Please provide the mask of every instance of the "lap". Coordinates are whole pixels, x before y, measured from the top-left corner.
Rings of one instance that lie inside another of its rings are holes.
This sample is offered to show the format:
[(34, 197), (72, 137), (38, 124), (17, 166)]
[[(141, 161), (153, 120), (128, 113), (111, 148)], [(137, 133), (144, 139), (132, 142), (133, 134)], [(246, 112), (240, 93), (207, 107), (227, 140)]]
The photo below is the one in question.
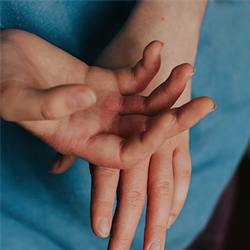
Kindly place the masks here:
[[(193, 171), (189, 194), (184, 208), (176, 222), (168, 232), (166, 247), (176, 250), (185, 249), (206, 224), (221, 193), (234, 172), (243, 153), (250, 136), (250, 101), (249, 74), (247, 66), (250, 62), (250, 37), (248, 30), (250, 4), (245, 2), (235, 3), (211, 2), (208, 7), (201, 30), (200, 41), (196, 63), (196, 73), (193, 78), (193, 87), (192, 94), (194, 98), (203, 95), (207, 95), (213, 98), (218, 106), (217, 110), (207, 117), (191, 130), (191, 139), (190, 144), (193, 166)], [(3, 225), (5, 229), (2, 233), (2, 243), (3, 249), (27, 249), (28, 245), (32, 250), (41, 248), (50, 250), (65, 249), (102, 249), (108, 244), (108, 240), (98, 239), (91, 231), (89, 214), (90, 192), (90, 176), (88, 172), (88, 164), (82, 160), (78, 160), (70, 170), (59, 176), (54, 176), (48, 173), (49, 165), (55, 153), (43, 143), (15, 124), (2, 121), (2, 211)], [(133, 3), (121, 3), (97, 1), (61, 1), (39, 2), (35, 4), (25, 4), (20, 1), (6, 1), (1, 10), (8, 10), (9, 15), (2, 15), (2, 21), (1, 25), (5, 28), (20, 28), (33, 32), (81, 59), (89, 63), (93, 62), (100, 52), (119, 29), (128, 16)], [(131, 249), (139, 249), (142, 245), (143, 239), (145, 211), (144, 212)]]

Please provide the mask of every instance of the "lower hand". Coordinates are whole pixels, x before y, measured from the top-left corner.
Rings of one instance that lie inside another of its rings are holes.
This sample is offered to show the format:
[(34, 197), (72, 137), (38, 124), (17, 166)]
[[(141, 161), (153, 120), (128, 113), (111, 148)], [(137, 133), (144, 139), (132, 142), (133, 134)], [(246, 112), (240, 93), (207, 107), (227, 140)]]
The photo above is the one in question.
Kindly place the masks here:
[(188, 146), (188, 131), (183, 133), (165, 141), (162, 147), (149, 159), (128, 170), (117, 170), (107, 169), (91, 166), (92, 180), (92, 190), (91, 209), (92, 227), (95, 233), (100, 237), (105, 237), (109, 234), (112, 216), (116, 188), (118, 184), (116, 213), (113, 219), (109, 249), (130, 249), (131, 244), (145, 204), (146, 194), (148, 195), (147, 203), (146, 222), (144, 237), (144, 250), (153, 250), (152, 245), (157, 249), (164, 249), (166, 237), (166, 230), (172, 225), (179, 214), (184, 204), (189, 186), (191, 171), (191, 163)]

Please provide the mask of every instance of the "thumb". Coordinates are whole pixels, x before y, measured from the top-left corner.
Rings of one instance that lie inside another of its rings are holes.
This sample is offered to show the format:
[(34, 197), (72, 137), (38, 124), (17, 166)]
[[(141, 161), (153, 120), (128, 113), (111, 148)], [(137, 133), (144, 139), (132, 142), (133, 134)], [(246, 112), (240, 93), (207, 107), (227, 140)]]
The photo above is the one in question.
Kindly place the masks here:
[(93, 105), (96, 101), (96, 97), (93, 91), (89, 88), (80, 84), (71, 84), (69, 85), (62, 85), (48, 89), (35, 89), (27, 87), (10, 85), (2, 91), (1, 96), (1, 117), (8, 121), (16, 121), (39, 120), (51, 120), (60, 118), (88, 108)]

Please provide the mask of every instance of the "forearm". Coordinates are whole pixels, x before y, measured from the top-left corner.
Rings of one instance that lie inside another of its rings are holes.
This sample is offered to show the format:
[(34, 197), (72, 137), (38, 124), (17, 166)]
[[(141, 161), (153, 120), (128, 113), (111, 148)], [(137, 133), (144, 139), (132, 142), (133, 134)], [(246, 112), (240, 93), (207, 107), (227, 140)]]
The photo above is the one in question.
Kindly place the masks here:
[[(142, 1), (138, 3), (125, 26), (103, 53), (97, 62), (97, 64), (105, 67), (114, 69), (126, 66), (132, 66), (141, 58), (143, 49), (147, 44), (153, 40), (161, 40), (164, 44), (164, 48), (162, 52), (162, 65), (160, 71), (143, 94), (147, 94), (159, 84), (167, 78), (172, 68), (179, 64), (187, 62), (193, 64), (195, 60), (197, 50), (200, 28), (206, 5), (206, 0), (202, 1), (175, 1), (169, 0), (167, 1)], [(189, 83), (185, 91), (179, 100), (177, 104), (181, 104), (187, 102), (190, 98), (191, 83)]]

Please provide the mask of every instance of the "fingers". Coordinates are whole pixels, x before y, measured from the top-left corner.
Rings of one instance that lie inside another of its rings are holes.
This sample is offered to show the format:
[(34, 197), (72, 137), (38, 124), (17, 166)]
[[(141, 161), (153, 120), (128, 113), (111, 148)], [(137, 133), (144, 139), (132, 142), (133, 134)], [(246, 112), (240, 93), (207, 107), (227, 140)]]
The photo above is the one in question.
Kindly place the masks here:
[(71, 114), (88, 108), (96, 102), (96, 98), (94, 92), (89, 88), (80, 84), (63, 85), (44, 90), (40, 89), (34, 89), (24, 86), (18, 85), (12, 84), (14, 85), (9, 85), (2, 91), (1, 96), (1, 115), (3, 119), (10, 121), (44, 120), (51, 120), (60, 118)]
[(174, 126), (171, 127), (171, 130), (167, 131), (168, 135), (165, 135), (166, 139), (167, 139), (180, 133), (192, 127), (196, 124), (207, 115), (216, 109), (216, 105), (210, 98), (206, 97), (199, 97), (185, 104), (179, 108), (175, 108), (170, 111), (174, 113), (176, 117), (176, 121), (174, 125)]
[[(135, 131), (137, 125), (137, 129), (144, 129), (141, 131), (136, 131), (138, 134), (132, 134), (131, 138), (127, 140), (113, 134), (101, 134), (91, 137), (87, 142), (83, 139), (79, 139), (78, 144), (75, 150), (76, 155), (96, 165), (99, 165), (104, 167), (125, 169), (135, 165), (147, 158), (157, 151), (158, 148), (162, 145), (165, 140), (174, 136), (188, 129), (197, 123), (206, 115), (214, 109), (214, 103), (210, 98), (202, 97), (203, 98), (198, 98), (186, 104), (180, 108), (173, 109), (168, 112), (159, 115), (152, 118), (135, 119), (132, 123), (128, 123), (124, 120), (120, 127), (119, 125), (117, 130), (119, 135), (120, 132), (125, 133), (130, 132), (127, 130)], [(145, 123), (140, 123), (142, 121)]]
[(190, 64), (186, 63), (178, 66), (173, 69), (170, 75), (167, 80), (152, 92), (146, 100), (146, 108), (149, 114), (153, 114), (156, 112), (158, 112), (167, 108), (171, 108), (180, 96), (184, 90), (186, 86), (186, 85), (191, 78), (195, 72), (194, 67)]
[(124, 160), (130, 159), (130, 157), (133, 159), (138, 159), (138, 163), (147, 157), (144, 156), (150, 157), (163, 143), (165, 139), (164, 136), (174, 123), (176, 118), (175, 116), (169, 113), (165, 113), (167, 114), (160, 115), (150, 121), (146, 131), (136, 135), (130, 139), (126, 141), (123, 145), (122, 152), (122, 156)]
[[(204, 117), (215, 109), (215, 104), (210, 98), (206, 97), (201, 97), (195, 99), (180, 107), (165, 111), (161, 115), (171, 114), (177, 118), (174, 123), (167, 131), (166, 129), (165, 139), (168, 139), (190, 128), (200, 121)], [(147, 123), (155, 121), (155, 117), (149, 117), (141, 115), (126, 115), (124, 116), (120, 116), (117, 123), (115, 125), (115, 129), (119, 135), (125, 138), (131, 137), (133, 135), (142, 131), (145, 131)]]
[(175, 185), (174, 192), (171, 210), (168, 223), (168, 228), (170, 228), (171, 227), (181, 211), (184, 205), (188, 192), (190, 182), (191, 174), (191, 160), (188, 148), (187, 147), (186, 149), (184, 144), (180, 144), (175, 150), (173, 153), (173, 165), (174, 179)]
[[(172, 150), (168, 150), (165, 145), (151, 157), (148, 175), (148, 198), (146, 218), (146, 224), (144, 236), (144, 250), (164, 249), (165, 242), (166, 238), (166, 233), (169, 215), (171, 207), (174, 188), (173, 174), (172, 169)], [(168, 141), (163, 144), (169, 146), (167, 145)]]
[(112, 221), (112, 215), (119, 176), (120, 170), (116, 169), (105, 168), (91, 165), (90, 170), (92, 178), (91, 199), (91, 223), (93, 232), (99, 237), (104, 238), (108, 236), (110, 232)]
[(117, 80), (118, 87), (122, 95), (130, 95), (139, 93), (144, 90), (154, 77), (160, 69), (161, 62), (160, 53), (164, 45), (159, 41), (153, 41), (145, 48), (143, 53), (143, 57), (132, 69), (124, 69), (116, 71)]
[(72, 155), (63, 155), (59, 153), (58, 153), (53, 161), (51, 165), (50, 172), (54, 174), (60, 174), (64, 172), (68, 169), (73, 165), (77, 158), (76, 156)]
[[(99, 162), (101, 161), (106, 167), (125, 169), (138, 163), (155, 153), (159, 147), (163, 144), (164, 140), (168, 139), (192, 127), (215, 108), (214, 102), (209, 97), (202, 97), (193, 100), (179, 108), (176, 108), (161, 114), (153, 118), (149, 118), (146, 125), (146, 131), (135, 135), (131, 138), (127, 140), (123, 140), (119, 137), (114, 135), (99, 135), (93, 138), (88, 145), (88, 149), (95, 152), (96, 154), (100, 155)], [(123, 125), (118, 122), (118, 124), (122, 125), (117, 127), (117, 131), (125, 134), (129, 133), (129, 130), (133, 131), (144, 126), (139, 119), (135, 118), (134, 123), (129, 126), (123, 119)], [(112, 159), (112, 164), (108, 163), (107, 159)], [(99, 145), (105, 145), (105, 149), (104, 147)], [(146, 121), (143, 118), (142, 121)], [(92, 159), (94, 158), (94, 154)]]
[(123, 102), (121, 114), (136, 114), (153, 115), (164, 110), (171, 108), (177, 100), (184, 90), (186, 86), (186, 84), (190, 79), (194, 73), (194, 69), (191, 65), (186, 63), (178, 66), (173, 69), (170, 75), (167, 80), (154, 90), (148, 97), (138, 96), (129, 96), (125, 97)]
[[(132, 137), (127, 140), (112, 134), (103, 134), (92, 137), (87, 143), (83, 140), (80, 140), (77, 148), (75, 154), (88, 161), (105, 167), (125, 169), (134, 165), (149, 157), (163, 144), (164, 140), (172, 137), (188, 129), (194, 125), (208, 113), (212, 111), (214, 107), (213, 101), (206, 97), (198, 98), (192, 101), (178, 109), (172, 109), (171, 111), (152, 118), (148, 118), (144, 116), (122, 116), (120, 122), (117, 123), (117, 128), (118, 134), (126, 138)], [(58, 173), (65, 171), (69, 166), (62, 165), (62, 169)], [(82, 153), (87, 146), (88, 148), (88, 155)]]
[[(171, 114), (167, 113), (167, 114), (157, 116), (147, 124), (147, 129), (143, 132), (135, 135), (131, 138), (127, 140), (115, 135), (111, 134), (102, 134), (95, 136), (91, 137), (87, 142), (83, 140), (79, 140), (78, 145), (76, 149), (76, 154), (80, 157), (96, 165), (113, 168), (125, 169), (135, 165), (149, 157), (161, 146), (165, 139), (164, 136), (165, 132), (169, 129), (175, 120), (175, 116)], [(88, 154), (84, 154), (84, 151), (88, 151)], [(87, 150), (83, 150), (83, 148), (87, 148)]]
[(122, 170), (120, 176), (118, 193), (117, 204), (114, 220), (113, 219), (112, 231), (108, 250), (119, 250), (130, 249), (130, 246), (135, 234), (136, 229), (139, 222), (146, 198), (147, 183), (148, 158), (142, 162), (131, 169), (126, 170)]

